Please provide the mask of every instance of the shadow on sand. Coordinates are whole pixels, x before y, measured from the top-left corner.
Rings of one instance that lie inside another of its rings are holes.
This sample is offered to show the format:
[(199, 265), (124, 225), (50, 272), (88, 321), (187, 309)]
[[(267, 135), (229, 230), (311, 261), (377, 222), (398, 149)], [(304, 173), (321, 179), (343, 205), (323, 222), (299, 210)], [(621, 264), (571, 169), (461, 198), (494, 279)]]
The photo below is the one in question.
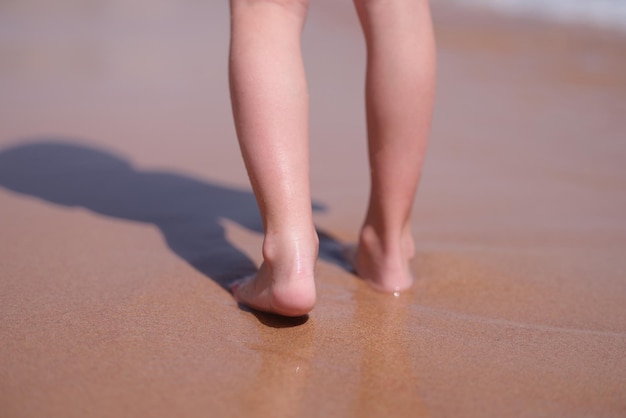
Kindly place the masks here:
[[(83, 207), (97, 213), (111, 217), (153, 224), (160, 229), (170, 249), (196, 269), (227, 290), (231, 281), (256, 271), (257, 267), (252, 260), (226, 239), (222, 220), (227, 219), (258, 233), (262, 233), (262, 224), (253, 193), (248, 190), (235, 188), (204, 181), (187, 176), (165, 171), (138, 171), (125, 158), (110, 151), (77, 145), (68, 140), (53, 138), (0, 150), (0, 186), (16, 192), (37, 197), (62, 206)], [(318, 230), (320, 237), (320, 258), (347, 268), (341, 253), (341, 244), (323, 231)], [(313, 203), (314, 211), (324, 210), (321, 204)]]

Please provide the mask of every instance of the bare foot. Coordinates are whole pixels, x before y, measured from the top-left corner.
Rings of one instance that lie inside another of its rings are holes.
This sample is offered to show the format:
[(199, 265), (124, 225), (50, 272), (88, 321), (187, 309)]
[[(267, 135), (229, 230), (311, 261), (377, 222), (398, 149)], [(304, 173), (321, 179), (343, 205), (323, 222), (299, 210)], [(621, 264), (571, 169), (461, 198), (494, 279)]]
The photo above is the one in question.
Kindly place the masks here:
[(264, 245), (265, 260), (256, 275), (250, 276), (235, 282), (231, 287), (234, 297), (238, 302), (260, 311), (292, 317), (302, 316), (308, 313), (313, 309), (316, 299), (316, 292), (314, 278), (314, 267), (317, 256), (317, 247), (310, 249), (311, 245), (299, 241), (291, 245), (282, 251), (268, 251)]
[(361, 233), (357, 250), (354, 259), (354, 267), (357, 275), (378, 291), (397, 294), (396, 293), (412, 287), (414, 280), (410, 270), (410, 261), (414, 255), (414, 244), (409, 229), (395, 242), (385, 244), (372, 227), (364, 226)]

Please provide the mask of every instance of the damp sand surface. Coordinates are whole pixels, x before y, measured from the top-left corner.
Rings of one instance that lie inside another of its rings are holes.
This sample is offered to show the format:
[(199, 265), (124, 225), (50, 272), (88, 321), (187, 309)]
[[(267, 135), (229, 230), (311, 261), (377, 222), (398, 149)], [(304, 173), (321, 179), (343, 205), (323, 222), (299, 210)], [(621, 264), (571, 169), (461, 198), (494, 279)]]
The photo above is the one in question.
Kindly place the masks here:
[(217, 417), (622, 416), (626, 415), (626, 38), (618, 33), (507, 18), (438, 3), (434, 5), (438, 45), (438, 91), (431, 145), (414, 213), (418, 254), (412, 267), (417, 279), (414, 289), (397, 297), (375, 293), (349, 273), (337, 254), (342, 244), (354, 242), (367, 198), (368, 183), (362, 98), (364, 50), (358, 25), (349, 3), (313, 0), (303, 42), (311, 100), (311, 156), (315, 219), (323, 240), (317, 274), (319, 303), (309, 317), (295, 322), (238, 308), (225, 288), (230, 280), (253, 271), (260, 261), (260, 223), (237, 146), (230, 114), (226, 73), (229, 19), (226, 3), (181, 1), (83, 3), (30, 1), (0, 4), (0, 368), (0, 417), (213, 416)]

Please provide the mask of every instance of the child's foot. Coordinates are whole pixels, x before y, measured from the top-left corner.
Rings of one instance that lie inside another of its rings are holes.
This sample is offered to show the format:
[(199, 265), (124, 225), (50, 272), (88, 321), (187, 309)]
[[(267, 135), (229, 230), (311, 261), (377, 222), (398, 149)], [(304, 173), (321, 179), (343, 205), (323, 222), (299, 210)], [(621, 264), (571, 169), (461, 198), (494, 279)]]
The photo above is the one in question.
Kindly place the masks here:
[(274, 246), (274, 251), (268, 251), (267, 238), (264, 247), (265, 260), (256, 275), (239, 280), (231, 286), (234, 298), (239, 302), (252, 308), (260, 311), (293, 317), (305, 315), (313, 309), (316, 299), (316, 292), (314, 278), (314, 268), (317, 255), (317, 241), (315, 240), (313, 245), (299, 241), (293, 242), (289, 245)]
[(383, 292), (394, 293), (406, 290), (413, 285), (414, 280), (410, 270), (410, 261), (414, 255), (414, 243), (408, 228), (401, 238), (392, 243), (384, 243), (372, 226), (364, 226), (361, 233), (357, 250), (354, 259), (354, 266), (356, 274), (375, 289)]

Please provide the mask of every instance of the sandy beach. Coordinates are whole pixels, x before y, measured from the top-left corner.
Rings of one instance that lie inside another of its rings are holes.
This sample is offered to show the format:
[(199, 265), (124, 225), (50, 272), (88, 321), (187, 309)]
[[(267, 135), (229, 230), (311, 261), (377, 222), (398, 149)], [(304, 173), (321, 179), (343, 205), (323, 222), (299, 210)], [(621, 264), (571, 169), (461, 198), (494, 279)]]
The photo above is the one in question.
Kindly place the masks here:
[(238, 148), (231, 116), (227, 82), (228, 2), (114, 0), (105, 3), (31, 0), (0, 5), (0, 417), (451, 417), (626, 416), (626, 35), (606, 30), (509, 17), (437, 2), (433, 7), (438, 49), (438, 89), (431, 143), (415, 207), (416, 287), (398, 297), (376, 293), (352, 275), (339, 254), (340, 246), (355, 242), (368, 196), (363, 90), (365, 50), (351, 2), (312, 0), (303, 43), (311, 103), (311, 158), (315, 221), (322, 238), (317, 272), (319, 302), (307, 319), (287, 320), (239, 308), (225, 287), (231, 280), (254, 271), (261, 260), (261, 224)]

